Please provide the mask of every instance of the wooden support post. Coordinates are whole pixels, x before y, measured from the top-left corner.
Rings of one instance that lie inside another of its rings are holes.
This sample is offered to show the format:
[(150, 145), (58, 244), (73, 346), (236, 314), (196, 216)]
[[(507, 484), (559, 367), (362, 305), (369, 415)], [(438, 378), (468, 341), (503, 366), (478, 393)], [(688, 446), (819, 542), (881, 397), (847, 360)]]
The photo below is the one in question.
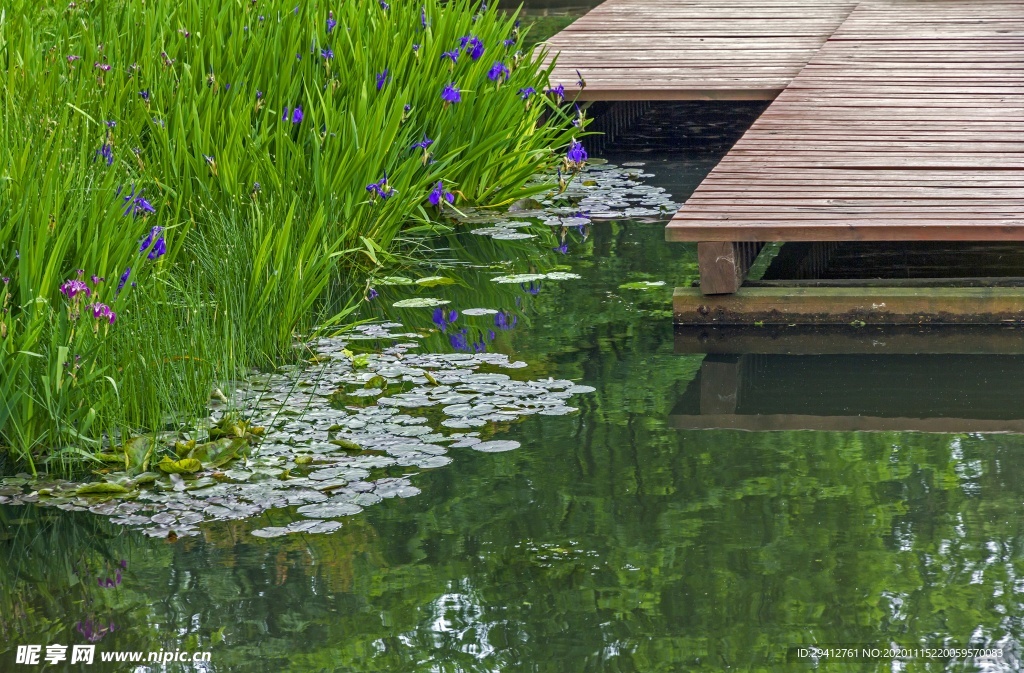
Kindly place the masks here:
[(754, 242), (698, 242), (698, 265), (700, 277), (700, 288), (703, 295), (728, 294), (735, 293), (741, 285), (751, 265), (765, 243)]
[(700, 414), (735, 414), (737, 409), (742, 368), (743, 356), (721, 356), (709, 355), (702, 361), (700, 373)]

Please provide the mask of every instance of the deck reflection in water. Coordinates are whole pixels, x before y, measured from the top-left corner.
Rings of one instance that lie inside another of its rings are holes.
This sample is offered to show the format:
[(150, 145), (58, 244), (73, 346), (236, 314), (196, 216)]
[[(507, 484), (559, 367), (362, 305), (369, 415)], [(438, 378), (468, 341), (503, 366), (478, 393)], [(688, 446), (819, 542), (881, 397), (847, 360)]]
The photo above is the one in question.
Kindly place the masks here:
[(953, 433), (1024, 433), (1024, 339), (1021, 330), (1010, 328), (929, 328), (907, 327), (883, 329), (836, 328), (823, 330), (711, 328), (676, 331), (676, 350), (683, 353), (708, 352), (699, 371), (672, 412), (670, 423), (678, 429), (803, 430), (842, 431), (899, 431)]

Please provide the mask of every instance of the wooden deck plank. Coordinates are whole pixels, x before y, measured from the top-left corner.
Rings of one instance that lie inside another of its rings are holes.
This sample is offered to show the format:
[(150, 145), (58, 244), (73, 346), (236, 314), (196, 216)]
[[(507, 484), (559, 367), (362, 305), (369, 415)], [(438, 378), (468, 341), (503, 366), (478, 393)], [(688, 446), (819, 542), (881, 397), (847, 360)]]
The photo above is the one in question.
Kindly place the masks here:
[[(608, 0), (541, 45), (555, 62), (551, 83), (565, 85), (567, 97), (584, 101), (619, 100), (773, 100), (818, 51), (857, 4), (855, 0)], [(1014, 17), (1006, 12), (991, 19), (1000, 25), (1012, 25)], [(986, 29), (966, 22), (957, 29), (969, 32)], [(577, 70), (587, 83), (581, 91)]]

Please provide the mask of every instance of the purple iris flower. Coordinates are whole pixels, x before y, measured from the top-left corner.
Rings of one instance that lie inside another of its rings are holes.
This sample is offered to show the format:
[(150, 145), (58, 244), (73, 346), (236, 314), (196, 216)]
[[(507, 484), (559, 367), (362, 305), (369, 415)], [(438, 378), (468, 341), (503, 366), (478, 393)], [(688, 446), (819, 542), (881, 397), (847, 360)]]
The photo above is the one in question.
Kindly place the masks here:
[(77, 55), (68, 55), (67, 58), (67, 62), (70, 64), (76, 61), (81, 59), (81, 57)]
[(453, 65), (457, 62), (459, 54), (459, 50), (452, 50), (450, 51), (446, 51), (441, 54), (441, 60), (450, 59)]
[[(89, 306), (93, 313), (94, 318), (99, 319), (106, 319), (110, 325), (116, 321), (116, 314), (110, 307), (105, 304), (100, 303), (96, 303)], [(117, 584), (112, 584), (113, 580), (109, 579), (106, 581), (108, 582), (107, 587), (114, 586), (121, 583), (121, 576), (120, 571), (117, 571)]]
[(455, 309), (449, 312), (439, 307), (434, 310), (432, 317), (433, 322), (442, 332), (446, 331), (447, 327), (455, 323), (458, 317), (458, 313)]
[(559, 247), (553, 248), (553, 251), (557, 252), (564, 255), (569, 253), (567, 242), (563, 242)]
[(425, 7), (421, 7), (421, 24), (424, 29), (427, 27), (428, 23), (426, 14), (425, 9)]
[(328, 17), (326, 21), (326, 31), (329, 35), (338, 23), (334, 18), (333, 11), (330, 11)]
[(384, 172), (382, 179), (374, 183), (371, 183), (366, 186), (366, 190), (375, 197), (378, 197), (385, 201), (396, 193), (396, 190), (390, 187), (386, 173)]
[(155, 260), (166, 254), (166, 246), (164, 237), (162, 236), (157, 239), (152, 248), (147, 256), (148, 260)]
[(524, 283), (521, 284), (521, 288), (526, 292), (532, 295), (536, 296), (541, 291), (541, 286), (539, 282), (535, 283), (536, 282), (531, 281), (528, 286)]
[(482, 41), (476, 36), (469, 35), (460, 38), (460, 44), (464, 51), (469, 54), (470, 58), (475, 61), (479, 59), (483, 54), (485, 49)]
[(571, 164), (577, 166), (581, 166), (587, 160), (588, 155), (582, 144), (574, 139), (573, 139), (570, 144), (566, 157), (567, 161)]
[(150, 94), (149, 90), (140, 90), (139, 95), (144, 101), (149, 102), (150, 100)]
[(97, 68), (104, 72), (106, 72), (110, 70), (112, 66), (108, 64), (104, 63), (94, 62), (94, 68)]
[(376, 87), (378, 91), (382, 89), (390, 77), (388, 68), (384, 70), (376, 75)]
[(154, 226), (145, 238), (140, 244), (139, 253), (146, 251), (152, 244), (154, 240), (162, 231), (162, 227), (158, 226)]
[(105, 277), (100, 277), (94, 274), (93, 274), (90, 279), (94, 286), (98, 285), (100, 283), (105, 281)]
[(334, 58), (334, 52), (328, 47), (322, 48), (320, 53), (322, 58), (329, 60)]
[(134, 186), (133, 187), (131, 193), (123, 198), (127, 205), (123, 214), (125, 216), (132, 215), (136, 217), (140, 215), (144, 215), (155, 212), (155, 208), (143, 197), (141, 191), (136, 197)]
[(461, 94), (459, 89), (453, 82), (444, 87), (441, 97), (445, 103), (457, 103), (461, 101)]
[(495, 62), (488, 72), (487, 77), (493, 82), (495, 82), (502, 78), (507, 79), (509, 75), (509, 70), (506, 65), (500, 62)]
[(105, 142), (96, 152), (94, 156), (94, 162), (96, 157), (97, 156), (101, 156), (109, 167), (114, 161), (112, 146), (110, 143)]
[(371, 301), (375, 299), (379, 296), (378, 292), (373, 288), (369, 288), (367, 296), (367, 301)]
[(415, 43), (413, 44), (412, 45), (412, 49), (414, 53), (418, 53), (421, 44)]
[[(300, 106), (296, 106), (292, 112), (291, 117), (291, 122), (294, 124), (298, 124), (302, 122), (304, 115)], [(282, 121), (287, 121), (289, 117), (288, 109), (286, 106), (282, 117)]]
[(91, 291), (83, 280), (76, 279), (68, 280), (60, 286), (59, 291), (69, 299), (73, 299), (76, 295), (84, 293), (86, 297), (91, 296)]
[(503, 41), (503, 45), (507, 48), (514, 46), (517, 42), (515, 38), (508, 38)]
[(379, 0), (379, 4), (382, 10), (387, 11), (390, 9), (390, 5), (384, 0)]
[(445, 190), (442, 181), (438, 181), (430, 193), (428, 197), (430, 203), (435, 206), (442, 207), (444, 202), (446, 201), (450, 204), (454, 202), (454, 196), (452, 193)]
[(117, 122), (113, 120), (107, 120), (104, 122), (107, 127), (112, 129), (116, 127)]
[(117, 291), (119, 293), (127, 282), (131, 272), (131, 267), (128, 267), (122, 275), (120, 276)]
[(547, 89), (545, 93), (552, 95), (556, 98), (558, 103), (564, 102), (565, 92), (564, 85), (558, 84), (557, 86)]
[(536, 93), (536, 89), (532, 87), (527, 87), (519, 90), (518, 94), (524, 101)]
[(423, 140), (414, 144), (410, 147), (413, 149), (417, 148), (426, 149), (435, 142), (431, 139), (429, 139), (424, 133)]

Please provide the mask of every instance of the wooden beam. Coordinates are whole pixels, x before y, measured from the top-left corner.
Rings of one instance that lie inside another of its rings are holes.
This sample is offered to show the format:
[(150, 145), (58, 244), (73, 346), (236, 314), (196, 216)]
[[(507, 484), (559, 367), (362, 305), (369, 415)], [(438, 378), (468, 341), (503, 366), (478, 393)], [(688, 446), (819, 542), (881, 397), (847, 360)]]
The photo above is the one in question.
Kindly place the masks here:
[(705, 295), (730, 294), (736, 292), (742, 284), (748, 270), (764, 243), (700, 242), (698, 246), (698, 266), (700, 277), (700, 292)]
[(880, 355), (940, 354), (945, 355), (1024, 355), (1024, 327), (996, 325), (976, 325), (938, 326), (916, 325), (875, 326), (825, 325), (808, 326), (768, 325), (761, 327), (722, 325), (704, 326), (680, 326), (675, 328), (675, 353), (680, 354), (696, 354), (847, 355), (857, 354)]
[(888, 287), (861, 288), (857, 287), (751, 287), (739, 289), (733, 294), (710, 296), (698, 289), (676, 288), (674, 295), (675, 323), (693, 325), (822, 324), (999, 324), (1024, 322), (1024, 288), (1002, 287), (938, 288)]
[(712, 356), (705, 357), (701, 364), (700, 383), (700, 414), (735, 414), (737, 409), (742, 371), (742, 356)]

